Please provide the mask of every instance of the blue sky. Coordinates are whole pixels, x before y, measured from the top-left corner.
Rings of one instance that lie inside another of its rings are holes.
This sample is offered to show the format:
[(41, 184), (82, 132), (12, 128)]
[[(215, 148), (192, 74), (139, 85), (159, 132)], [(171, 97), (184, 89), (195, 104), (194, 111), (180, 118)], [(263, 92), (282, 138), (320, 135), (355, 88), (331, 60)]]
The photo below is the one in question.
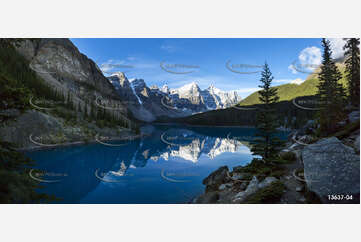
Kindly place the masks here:
[[(260, 74), (260, 66), (267, 61), (274, 76), (274, 85), (289, 83), (300, 84), (308, 76), (307, 72), (312, 72), (313, 65), (318, 65), (321, 60), (321, 39), (224, 39), (190, 38), (186, 39), (178, 38), (169, 39), (149, 38), (95, 39), (89, 38), (85, 39), (70, 39), (80, 51), (95, 61), (107, 76), (116, 71), (123, 71), (128, 78), (143, 78), (148, 86), (154, 85), (161, 86), (166, 84), (171, 88), (177, 88), (194, 81), (203, 89), (212, 84), (216, 87), (225, 91), (237, 90), (242, 99), (258, 89)], [(340, 57), (342, 53), (343, 39), (330, 39), (332, 48), (334, 52), (334, 57)], [(250, 74), (243, 74), (247, 72), (258, 72)]]

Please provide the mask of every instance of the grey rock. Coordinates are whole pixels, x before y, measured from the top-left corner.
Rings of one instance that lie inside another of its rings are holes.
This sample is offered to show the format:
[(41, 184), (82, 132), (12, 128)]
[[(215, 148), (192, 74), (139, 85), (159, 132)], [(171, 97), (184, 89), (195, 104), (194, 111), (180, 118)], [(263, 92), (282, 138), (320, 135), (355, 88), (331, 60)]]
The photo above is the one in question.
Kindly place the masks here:
[(358, 121), (360, 118), (360, 112), (358, 111), (355, 111), (351, 112), (348, 116), (348, 118), (351, 123)]
[(109, 105), (118, 107), (115, 110), (111, 109), (106, 109), (107, 113), (121, 120), (126, 118), (124, 114), (128, 113), (127, 105), (123, 102), (125, 97), (120, 97), (116, 90), (99, 68), (95, 62), (83, 54), (79, 52), (78, 48), (68, 39), (54, 38), (42, 38), (44, 39), (28, 40), (23, 41), (17, 51), (29, 61), (29, 67), (36, 72), (37, 76), (43, 79), (46, 84), (58, 92), (66, 96), (70, 93), (73, 101), (76, 106), (81, 106), (84, 111), (87, 104), (87, 110), (90, 110), (90, 103), (94, 103), (97, 99), (97, 104), (109, 103)]
[(57, 133), (61, 131), (63, 126), (58, 120), (53, 117), (43, 113), (34, 110), (30, 110), (19, 116), (16, 120), (5, 127), (0, 127), (0, 137), (5, 141), (15, 143), (21, 147), (36, 147), (38, 146), (31, 142), (29, 136), (33, 134), (35, 136), (39, 136), (53, 134)]
[(215, 171), (210, 174), (209, 176), (204, 179), (202, 183), (205, 185), (206, 185), (206, 191), (213, 190), (217, 190), (219, 186), (227, 181), (227, 177), (228, 167), (226, 166), (222, 166)]
[(297, 186), (295, 190), (298, 192), (302, 192), (304, 189), (304, 187), (302, 186)]
[(227, 188), (228, 188), (232, 187), (232, 183), (224, 183), (226, 184), (221, 184), (218, 188), (218, 190), (222, 190), (221, 191)]
[(312, 137), (309, 135), (305, 135), (298, 137), (297, 140), (303, 143), (306, 143), (307, 144), (311, 142), (312, 141)]
[(207, 192), (199, 196), (195, 201), (195, 203), (206, 204), (211, 204), (215, 203), (219, 200), (220, 196), (218, 192), (213, 191), (211, 192)]
[(257, 178), (254, 176), (247, 187), (245, 191), (242, 191), (236, 194), (233, 199), (233, 202), (242, 202), (246, 200), (246, 198), (253, 194), (259, 189), (258, 187), (259, 183)]
[(296, 202), (301, 203), (305, 203), (306, 202), (306, 198), (303, 196), (302, 196), (296, 200), (298, 201)]
[(4, 110), (0, 110), (0, 117), (2, 116), (8, 118), (14, 118), (19, 116), (20, 115), (20, 111), (17, 109), (8, 109)]
[(260, 189), (270, 185), (271, 183), (278, 180), (277, 178), (273, 177), (266, 177), (263, 181), (258, 184), (258, 188)]
[(345, 145), (335, 137), (326, 138), (305, 147), (302, 152), (302, 156), (304, 164), (304, 175), (308, 189), (316, 193), (324, 203), (328, 203), (328, 195), (336, 194), (353, 195), (357, 196), (360, 192), (360, 156), (356, 154), (352, 148)]
[(299, 143), (295, 143), (291, 145), (288, 149), (292, 151), (303, 149), (304, 145), (298, 144)]
[(354, 142), (354, 146), (359, 156), (360, 150), (360, 136), (357, 136)]
[(233, 172), (232, 177), (234, 179), (241, 180), (245, 177), (246, 177), (247, 174), (245, 173), (241, 173)]
[(248, 185), (248, 182), (243, 182), (240, 184), (240, 188), (242, 191), (246, 189)]
[(226, 188), (226, 184), (221, 184), (218, 189), (221, 190), (227, 189)]

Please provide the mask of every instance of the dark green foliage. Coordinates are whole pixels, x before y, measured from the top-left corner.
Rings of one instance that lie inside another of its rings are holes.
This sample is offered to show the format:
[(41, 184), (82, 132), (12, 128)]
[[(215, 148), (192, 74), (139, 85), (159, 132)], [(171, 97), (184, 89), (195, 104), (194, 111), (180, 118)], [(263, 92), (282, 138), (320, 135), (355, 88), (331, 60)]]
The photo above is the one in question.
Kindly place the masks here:
[(78, 111), (77, 109), (78, 113), (82, 113), (82, 110), (80, 102), (78, 102)]
[(322, 43), (324, 49), (323, 52), (323, 58), (321, 67), (321, 71), (319, 74), (319, 80), (318, 91), (317, 95), (319, 99), (319, 107), (322, 109), (319, 111), (320, 135), (326, 135), (335, 131), (337, 127), (337, 122), (341, 120), (344, 117), (343, 108), (345, 104), (345, 92), (343, 86), (338, 82), (342, 77), (334, 62), (331, 57), (332, 53), (329, 41), (323, 38)]
[(271, 164), (267, 164), (262, 161), (263, 160), (257, 159), (253, 159), (252, 162), (247, 165), (243, 167), (242, 166), (236, 167), (233, 168), (233, 171), (241, 173), (246, 173), (250, 174), (250, 179), (254, 176), (256, 176), (258, 180), (263, 180), (266, 176), (271, 176), (279, 178), (283, 175), (284, 175), (286, 171), (285, 168), (276, 162)]
[(22, 42), (26, 39), (20, 38), (0, 38), (0, 46), (7, 48), (16, 46), (20, 46), (21, 42)]
[(12, 45), (4, 45), (0, 44), (0, 87), (1, 85), (0, 94), (0, 108), (5, 109), (16, 108), (22, 110), (32, 107), (29, 104), (29, 100), (31, 96), (37, 99), (42, 99), (58, 101), (62, 100), (61, 94), (52, 88), (45, 84), (43, 80), (38, 77), (34, 71), (30, 69), (28, 61), (16, 51)]
[[(33, 108), (29, 103), (30, 97), (34, 97), (34, 100), (42, 100), (53, 101), (57, 103), (56, 108), (57, 109), (50, 111), (58, 116), (74, 123), (74, 119), (76, 115), (75, 112), (78, 111), (80, 106), (77, 107), (73, 100), (73, 95), (69, 90), (68, 93), (63, 93), (49, 86), (40, 78), (36, 74), (29, 66), (29, 62), (15, 50), (12, 39), (0, 39), (0, 109), (7, 109), (14, 108), (22, 110), (29, 108)], [(98, 110), (99, 117), (97, 117), (95, 108), (93, 102), (91, 102), (90, 106), (91, 110), (89, 115), (89, 107), (85, 105), (84, 112), (84, 119), (90, 121), (103, 120), (101, 123), (102, 127), (107, 126), (111, 127), (117, 125), (123, 125), (124, 123), (123, 119), (116, 118), (105, 111), (105, 109)], [(93, 88), (89, 84), (86, 88)], [(69, 113), (68, 111), (72, 111), (74, 113)], [(21, 41), (16, 42), (21, 43)], [(66, 109), (65, 111), (62, 107)]]
[(360, 39), (358, 38), (349, 38), (346, 43), (344, 47), (346, 60), (345, 62), (346, 64), (346, 76), (348, 84), (349, 102), (354, 106), (358, 108), (360, 107), (360, 101), (359, 103), (360, 93), (360, 48), (359, 50)]
[(95, 119), (96, 117), (96, 115), (94, 111), (95, 107), (94, 108), (94, 104), (95, 103), (91, 102), (90, 107), (90, 115), (91, 119)]
[(277, 159), (277, 154), (280, 149), (282, 145), (282, 141), (277, 137), (277, 129), (280, 125), (280, 124), (277, 118), (275, 106), (274, 104), (278, 102), (279, 98), (277, 95), (277, 89), (271, 88), (273, 77), (267, 63), (266, 63), (262, 72), (262, 76), (260, 80), (262, 84), (259, 86), (263, 90), (259, 91), (260, 95), (260, 100), (263, 105), (262, 109), (258, 109), (256, 127), (258, 131), (256, 134), (255, 144), (250, 148), (254, 155), (258, 155), (262, 157), (263, 161), (267, 162), (271, 162)]
[(7, 142), (0, 141), (0, 187), (0, 203), (33, 203), (48, 202), (55, 199), (53, 196), (49, 196), (41, 193), (36, 192), (35, 190), (40, 188), (39, 183), (31, 179), (29, 175), (29, 166), (33, 165), (33, 162), (28, 158), (27, 158), (21, 153), (14, 150), (14, 145)]
[[(89, 103), (85, 102), (84, 113), (84, 119), (87, 120), (88, 118), (88, 104)], [(95, 118), (93, 117), (91, 116), (91, 118)]]
[(281, 156), (281, 159), (288, 161), (295, 161), (296, 159), (296, 154), (294, 152), (288, 151), (290, 152), (285, 152), (281, 153), (280, 158)]
[(135, 132), (138, 136), (140, 133), (140, 129), (138, 125), (135, 127)]
[(347, 124), (346, 126), (342, 128), (343, 129), (336, 132), (337, 133), (331, 134), (331, 135), (336, 137), (340, 139), (342, 139), (348, 137), (355, 131), (360, 129), (360, 123), (359, 121), (355, 121), (357, 122)]
[(246, 199), (245, 203), (257, 204), (278, 203), (282, 196), (285, 191), (286, 187), (281, 181), (274, 181), (268, 186), (259, 190), (255, 193)]

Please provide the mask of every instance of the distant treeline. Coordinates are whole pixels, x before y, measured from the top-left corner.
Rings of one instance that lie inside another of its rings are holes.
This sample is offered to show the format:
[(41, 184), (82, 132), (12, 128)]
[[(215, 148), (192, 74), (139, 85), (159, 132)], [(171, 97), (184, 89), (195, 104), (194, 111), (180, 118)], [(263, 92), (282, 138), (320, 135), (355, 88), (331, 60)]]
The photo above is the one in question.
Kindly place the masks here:
[[(263, 105), (259, 104), (254, 105), (231, 108), (210, 111), (182, 118), (171, 119), (163, 117), (156, 122), (163, 123), (170, 122), (187, 124), (192, 125), (228, 126), (255, 126), (256, 120), (257, 110), (261, 110)], [(301, 127), (309, 120), (315, 118), (316, 110), (308, 110), (297, 107), (290, 101), (281, 101), (274, 106), (277, 112), (280, 127), (281, 126), (296, 129)], [(310, 102), (315, 100), (315, 96), (305, 96), (299, 98), (305, 102), (309, 100)], [(248, 110), (241, 110), (243, 109), (250, 109)]]

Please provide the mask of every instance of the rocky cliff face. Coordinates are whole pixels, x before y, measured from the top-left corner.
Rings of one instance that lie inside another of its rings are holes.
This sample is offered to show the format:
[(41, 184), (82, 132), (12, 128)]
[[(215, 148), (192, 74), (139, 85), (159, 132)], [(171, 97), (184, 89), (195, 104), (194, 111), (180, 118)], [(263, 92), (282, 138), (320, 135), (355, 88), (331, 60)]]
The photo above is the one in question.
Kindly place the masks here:
[(120, 108), (116, 111), (106, 111), (111, 112), (118, 116), (121, 112), (126, 113), (126, 107), (122, 102), (126, 97), (119, 95), (112, 84), (104, 76), (98, 67), (93, 61), (82, 54), (70, 40), (66, 39), (39, 39), (31, 41), (29, 40), (23, 42), (17, 50), (30, 62), (30, 68), (36, 72), (50, 86), (66, 95), (70, 94), (76, 104), (80, 104), (84, 110), (85, 103), (93, 102), (98, 99), (115, 104)]
[(235, 91), (225, 92), (218, 89), (212, 86), (202, 91), (197, 84), (193, 82), (177, 89), (171, 89), (166, 85), (160, 88), (156, 86), (148, 87), (143, 79), (137, 79), (129, 80), (125, 77), (124, 73), (118, 72), (109, 77), (108, 78), (120, 95), (128, 100), (130, 109), (135, 117), (142, 120), (149, 121), (153, 121), (162, 116), (171, 117), (182, 117), (191, 115), (195, 113), (203, 112), (216, 109), (220, 109), (229, 107), (241, 101), (241, 99)]
[[(94, 62), (79, 52), (77, 48), (67, 39), (37, 39), (35, 40), (25, 40), (21, 42), (21, 46), (15, 49), (9, 48), (10, 58), (9, 63), (20, 63), (21, 70), (8, 68), (7, 74), (17, 81), (12, 84), (12, 89), (23, 88), (19, 83), (24, 83), (26, 92), (32, 94), (20, 101), (26, 103), (19, 107), (26, 107), (23, 113), (15, 108), (0, 111), (0, 120), (7, 120), (0, 128), (0, 137), (5, 141), (14, 143), (20, 148), (38, 148), (38, 143), (45, 147), (94, 140), (95, 135), (118, 137), (131, 134), (130, 128), (135, 128), (135, 123), (127, 118), (128, 110), (125, 101), (127, 97), (123, 97), (102, 73)], [(9, 98), (5, 103), (4, 107), (13, 101)], [(32, 139), (43, 140), (40, 142), (33, 142)], [(15, 70), (21, 71), (20, 75), (15, 74)], [(6, 62), (2, 60), (2, 65), (6, 66)]]

